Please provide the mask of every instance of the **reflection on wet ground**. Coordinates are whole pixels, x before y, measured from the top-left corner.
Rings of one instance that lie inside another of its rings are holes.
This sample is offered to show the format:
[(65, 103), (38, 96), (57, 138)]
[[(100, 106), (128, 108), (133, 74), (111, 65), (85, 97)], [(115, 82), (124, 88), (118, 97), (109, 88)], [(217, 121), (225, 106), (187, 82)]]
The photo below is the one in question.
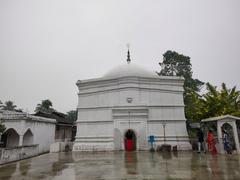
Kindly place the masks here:
[(79, 152), (73, 153), (62, 153), (46, 154), (33, 158), (1, 166), (0, 167), (0, 180), (21, 179), (44, 179), (65, 180), (78, 179), (83, 180), (98, 179), (96, 180), (120, 179), (124, 180), (129, 179), (157, 179), (205, 179), (240, 179), (240, 156), (236, 155), (220, 155), (213, 157), (208, 154), (198, 154), (190, 152), (168, 153), (132, 152), (116, 152), (94, 153), (85, 153)]

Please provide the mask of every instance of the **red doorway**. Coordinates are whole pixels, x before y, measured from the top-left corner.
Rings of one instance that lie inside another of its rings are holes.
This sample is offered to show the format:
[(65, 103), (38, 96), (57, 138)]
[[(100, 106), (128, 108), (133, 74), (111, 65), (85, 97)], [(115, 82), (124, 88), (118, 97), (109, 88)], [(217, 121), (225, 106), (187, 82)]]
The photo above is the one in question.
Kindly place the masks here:
[(136, 135), (134, 131), (130, 129), (128, 129), (125, 134), (124, 138), (125, 148), (126, 151), (132, 151), (136, 150)]

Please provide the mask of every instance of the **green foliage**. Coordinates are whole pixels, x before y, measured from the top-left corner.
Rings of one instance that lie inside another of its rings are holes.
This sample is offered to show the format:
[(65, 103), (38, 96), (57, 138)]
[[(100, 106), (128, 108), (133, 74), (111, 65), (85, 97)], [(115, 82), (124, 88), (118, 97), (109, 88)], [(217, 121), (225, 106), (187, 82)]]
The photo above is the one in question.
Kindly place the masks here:
[(203, 108), (202, 105), (201, 96), (196, 92), (195, 91), (191, 91), (188, 95), (187, 97), (188, 99), (188, 103), (185, 107), (185, 113), (187, 116), (188, 120), (192, 121), (191, 122), (200, 120), (202, 117)]
[(0, 108), (1, 110), (4, 106), (1, 100), (0, 101)]
[(194, 128), (188, 128), (188, 134), (190, 139), (198, 138), (197, 137), (197, 133), (198, 129)]
[(229, 90), (223, 82), (221, 89), (217, 91), (217, 88), (209, 83), (206, 84), (207, 90), (207, 94), (200, 95), (199, 92), (204, 83), (197, 79), (192, 79), (192, 66), (190, 61), (190, 57), (179, 54), (174, 51), (168, 51), (163, 54), (163, 62), (159, 63), (161, 67), (161, 71), (157, 74), (165, 76), (182, 76), (185, 78), (184, 87), (184, 94), (185, 112), (186, 118), (192, 122), (197, 122), (201, 120), (206, 118), (229, 114), (231, 115), (240, 116), (240, 92), (236, 90), (236, 86)]
[(40, 111), (48, 113), (55, 111), (54, 110), (52, 107), (52, 102), (48, 99), (44, 100), (42, 100), (41, 104), (37, 104), (37, 108), (36, 106), (35, 111), (36, 112)]
[(1, 103), (1, 109), (5, 110), (14, 111), (15, 111), (17, 106), (13, 104), (15, 103), (12, 101), (7, 101), (2, 105)]
[(231, 89), (228, 89), (224, 83), (222, 83), (221, 89), (217, 91), (217, 87), (214, 86), (209, 83), (206, 84), (207, 89), (207, 93), (206, 93), (201, 96), (200, 95), (196, 93), (192, 93), (191, 96), (191, 106), (188, 106), (186, 109), (189, 116), (192, 121), (199, 121), (206, 118), (230, 114), (229, 115), (239, 116), (240, 118), (240, 91), (237, 91), (235, 86)]
[(168, 51), (163, 54), (163, 62), (158, 64), (161, 66), (161, 71), (157, 74), (164, 76), (181, 76), (185, 78), (184, 87), (185, 91), (194, 91), (199, 92), (204, 83), (197, 79), (193, 79), (192, 76), (193, 72), (192, 71), (192, 66), (190, 61), (190, 57), (179, 54), (177, 52), (168, 50)]
[(158, 74), (158, 75), (167, 76), (180, 76), (184, 77), (185, 81), (184, 82), (184, 96), (185, 110), (185, 114), (187, 119), (191, 119), (194, 113), (194, 112), (191, 107), (195, 102), (198, 95), (197, 92), (199, 92), (204, 84), (203, 82), (199, 80), (192, 77), (193, 72), (192, 71), (192, 66), (190, 61), (190, 57), (180, 54), (174, 51), (168, 51), (163, 54), (163, 62), (158, 64), (161, 66), (161, 70)]
[(77, 111), (76, 110), (72, 110), (68, 112), (67, 113), (67, 118), (73, 122), (75, 122), (77, 119)]
[(3, 133), (5, 130), (6, 129), (5, 125), (1, 122), (1, 119), (0, 121), (0, 133)]

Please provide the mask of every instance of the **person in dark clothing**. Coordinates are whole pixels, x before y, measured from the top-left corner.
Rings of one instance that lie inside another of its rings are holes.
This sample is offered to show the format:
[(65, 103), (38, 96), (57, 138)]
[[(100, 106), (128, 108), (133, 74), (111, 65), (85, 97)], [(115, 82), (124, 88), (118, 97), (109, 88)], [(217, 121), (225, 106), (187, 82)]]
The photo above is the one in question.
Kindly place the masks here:
[(204, 138), (204, 134), (201, 129), (199, 129), (197, 134), (198, 140), (198, 153), (202, 152), (201, 151), (201, 148), (205, 154), (206, 151), (205, 149)]
[(224, 149), (227, 153), (228, 154), (232, 154), (231, 146), (230, 145), (229, 136), (226, 130), (222, 130), (223, 140)]

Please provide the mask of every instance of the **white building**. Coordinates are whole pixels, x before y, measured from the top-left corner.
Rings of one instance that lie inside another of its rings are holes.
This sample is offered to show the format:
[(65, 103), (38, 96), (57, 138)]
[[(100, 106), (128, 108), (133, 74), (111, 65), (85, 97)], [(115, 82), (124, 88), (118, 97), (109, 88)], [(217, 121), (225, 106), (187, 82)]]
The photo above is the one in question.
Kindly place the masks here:
[(217, 135), (218, 142), (216, 146), (219, 153), (223, 154), (226, 153), (224, 149), (223, 140), (223, 133), (222, 135), (223, 130), (227, 132), (228, 136), (228, 140), (232, 148), (233, 147), (235, 148), (231, 149), (238, 154), (240, 154), (240, 145), (239, 141), (240, 133), (240, 118), (235, 116), (229, 115), (222, 115), (224, 116), (213, 117), (201, 120), (202, 123), (206, 130), (213, 129), (211, 128), (215, 127), (217, 131), (215, 132)]
[(74, 143), (73, 151), (116, 150), (124, 150), (126, 146), (126, 139), (132, 139), (134, 144), (134, 149), (139, 150), (145, 150), (149, 149), (148, 137), (151, 135), (155, 136), (155, 145), (165, 144), (177, 145), (179, 150), (186, 150), (191, 148), (186, 128), (186, 121), (184, 113), (183, 90), (184, 79), (180, 77), (159, 76), (155, 73), (144, 69), (132, 63), (128, 53), (128, 63), (119, 66), (113, 69), (100, 78), (84, 80), (78, 80), (77, 85), (79, 90), (78, 97), (78, 109), (77, 132), (76, 139)]
[(6, 127), (6, 129), (2, 136), (3, 146), (3, 147), (7, 148), (11, 148), (25, 146), (37, 145), (37, 154), (38, 154), (50, 151), (50, 146), (53, 142), (54, 144), (55, 128), (56, 120), (48, 118), (46, 118), (30, 115), (26, 113), (21, 113), (10, 111), (4, 111), (0, 112), (0, 117), (3, 123)]

